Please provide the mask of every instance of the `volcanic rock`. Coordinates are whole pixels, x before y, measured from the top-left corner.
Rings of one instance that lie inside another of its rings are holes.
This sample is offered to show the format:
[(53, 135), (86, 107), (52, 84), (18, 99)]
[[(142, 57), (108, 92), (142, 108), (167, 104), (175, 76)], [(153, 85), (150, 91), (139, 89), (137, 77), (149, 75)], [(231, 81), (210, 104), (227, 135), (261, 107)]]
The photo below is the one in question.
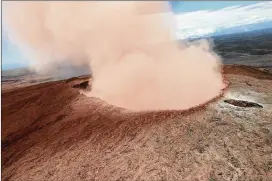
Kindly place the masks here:
[[(115, 181), (120, 180), (167, 180), (171, 181), (212, 180), (238, 180), (242, 181), (259, 180), (267, 181), (271, 180), (272, 146), (271, 148), (272, 109), (271, 105), (272, 97), (271, 87), (272, 81), (271, 75), (250, 67), (228, 65), (224, 67), (226, 80), (231, 83), (223, 96), (205, 106), (187, 111), (154, 111), (134, 112), (106, 104), (100, 99), (87, 97), (80, 93), (80, 89), (86, 87), (87, 83), (91, 86), (91, 80), (89, 76), (83, 76), (67, 81), (63, 80), (38, 84), (27, 84), (7, 82), (2, 82), (3, 87), (2, 96), (2, 180), (6, 181), (75, 180)], [(226, 104), (224, 100), (238, 106), (261, 104), (263, 109), (249, 109)], [(252, 86), (247, 86), (245, 82), (250, 82)]]

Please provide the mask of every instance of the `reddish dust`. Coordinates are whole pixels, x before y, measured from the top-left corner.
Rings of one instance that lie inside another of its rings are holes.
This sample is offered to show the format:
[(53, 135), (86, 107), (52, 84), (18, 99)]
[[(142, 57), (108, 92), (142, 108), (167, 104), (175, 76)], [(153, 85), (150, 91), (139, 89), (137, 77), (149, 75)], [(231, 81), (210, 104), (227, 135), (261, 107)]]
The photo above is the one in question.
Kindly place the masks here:
[(134, 110), (187, 109), (203, 103), (219, 95), (221, 91), (225, 86), (221, 73), (220, 59), (211, 49), (208, 41), (199, 41), (194, 43), (175, 41), (175, 26), (174, 19), (167, 2), (151, 2), (141, 1), (135, 2), (131, 1), (123, 2), (102, 2), (90, 1), (88, 2), (4, 2), (4, 25), (12, 42), (18, 45), (28, 58), (31, 59), (38, 71), (43, 71), (59, 63), (68, 63), (79, 66), (86, 65), (90, 67), (93, 76), (92, 91), (85, 95), (101, 98), (110, 104)]

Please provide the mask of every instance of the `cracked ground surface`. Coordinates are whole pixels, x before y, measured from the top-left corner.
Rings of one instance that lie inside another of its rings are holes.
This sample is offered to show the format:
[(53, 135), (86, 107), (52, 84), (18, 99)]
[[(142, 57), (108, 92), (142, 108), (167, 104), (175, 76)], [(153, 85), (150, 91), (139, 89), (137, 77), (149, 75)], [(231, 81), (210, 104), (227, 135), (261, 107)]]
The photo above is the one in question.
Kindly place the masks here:
[[(76, 85), (89, 79), (85, 77), (63, 81), (51, 82), (25, 87), (4, 89), (2, 95), (2, 179), (6, 181), (25, 181), (58, 180), (70, 181), (75, 180), (119, 181), (124, 180), (165, 180), (169, 181), (192, 180), (216, 181), (239, 180), (243, 181), (272, 180), (272, 76), (268, 74), (249, 67), (228, 65), (224, 67), (225, 76), (230, 83), (229, 87), (223, 97), (200, 108), (186, 112), (177, 111), (133, 112), (109, 105), (98, 99), (86, 97)], [(255, 102), (263, 107), (239, 107), (226, 103), (225, 99), (232, 99)]]

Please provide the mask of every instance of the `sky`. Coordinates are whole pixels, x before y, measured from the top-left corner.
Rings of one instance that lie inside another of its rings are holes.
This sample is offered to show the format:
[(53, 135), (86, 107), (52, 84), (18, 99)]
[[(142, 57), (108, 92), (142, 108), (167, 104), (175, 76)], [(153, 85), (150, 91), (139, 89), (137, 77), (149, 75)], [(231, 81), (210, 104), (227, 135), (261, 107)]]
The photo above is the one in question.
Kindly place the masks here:
[[(244, 32), (256, 29), (268, 28), (272, 28), (272, 2), (266, 1), (196, 1), (169, 1), (175, 14), (177, 29), (176, 35), (178, 39), (184, 39), (188, 38), (222, 34), (231, 33)], [(22, 54), (19, 49), (8, 40), (6, 32), (2, 32), (2, 70), (24, 67), (28, 65), (28, 61)]]

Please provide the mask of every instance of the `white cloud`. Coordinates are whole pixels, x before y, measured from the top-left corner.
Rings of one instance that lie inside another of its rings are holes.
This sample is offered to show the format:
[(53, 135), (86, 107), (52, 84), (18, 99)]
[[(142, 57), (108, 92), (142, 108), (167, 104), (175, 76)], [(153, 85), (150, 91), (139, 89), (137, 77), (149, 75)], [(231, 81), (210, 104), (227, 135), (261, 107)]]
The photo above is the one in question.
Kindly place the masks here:
[(178, 28), (177, 37), (180, 39), (195, 36), (202, 35), (206, 35), (214, 32), (220, 29), (228, 28), (238, 26), (256, 23), (259, 23), (272, 20), (272, 2), (263, 2), (245, 6), (233, 6), (217, 10), (211, 11), (200, 11), (185, 13), (177, 14), (176, 16), (177, 30)]

